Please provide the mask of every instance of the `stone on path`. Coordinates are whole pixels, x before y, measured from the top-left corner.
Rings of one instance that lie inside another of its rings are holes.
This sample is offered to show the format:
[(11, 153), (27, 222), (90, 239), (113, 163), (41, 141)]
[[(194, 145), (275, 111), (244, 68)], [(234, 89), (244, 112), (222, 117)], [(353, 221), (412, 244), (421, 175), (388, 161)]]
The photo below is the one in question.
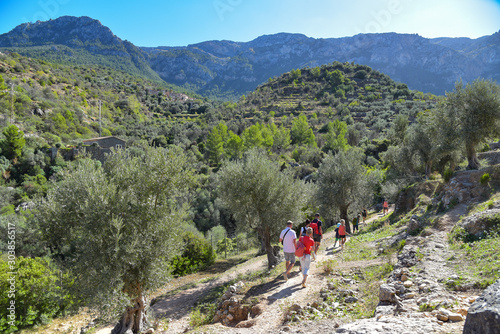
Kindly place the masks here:
[(477, 300), (472, 305), (469, 309), (465, 322), (463, 334), (496, 334), (500, 333), (500, 280), (497, 280), (497, 282), (489, 286)]

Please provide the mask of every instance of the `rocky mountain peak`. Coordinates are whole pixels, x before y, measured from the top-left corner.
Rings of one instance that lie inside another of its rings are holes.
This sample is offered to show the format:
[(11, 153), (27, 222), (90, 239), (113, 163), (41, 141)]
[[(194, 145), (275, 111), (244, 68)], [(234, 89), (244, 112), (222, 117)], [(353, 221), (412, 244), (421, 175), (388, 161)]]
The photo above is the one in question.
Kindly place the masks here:
[(114, 35), (108, 27), (102, 25), (100, 21), (84, 16), (80, 17), (64, 16), (53, 20), (45, 21), (38, 21), (34, 23), (25, 23), (18, 26), (8, 33), (0, 35), (0, 47), (31, 46), (58, 44), (72, 46), (80, 46), (91, 43), (100, 43), (108, 45), (116, 45), (122, 43), (121, 39)]

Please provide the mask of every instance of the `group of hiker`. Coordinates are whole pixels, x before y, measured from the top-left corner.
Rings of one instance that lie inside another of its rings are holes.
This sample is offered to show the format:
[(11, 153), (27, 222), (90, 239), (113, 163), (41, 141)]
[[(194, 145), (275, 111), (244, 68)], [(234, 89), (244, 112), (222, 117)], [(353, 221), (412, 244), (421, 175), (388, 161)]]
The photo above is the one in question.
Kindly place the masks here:
[[(320, 218), (320, 214), (316, 212), (314, 220), (306, 219), (305, 225), (300, 230), (298, 239), (297, 234), (293, 229), (293, 222), (289, 220), (286, 225), (286, 227), (281, 233), (279, 239), (283, 246), (285, 261), (285, 271), (282, 275), (287, 282), (289, 275), (295, 264), (295, 258), (299, 256), (300, 264), (300, 271), (302, 272), (303, 278), (301, 285), (305, 288), (308, 274), (312, 260), (315, 261), (323, 236), (323, 224)], [(338, 240), (340, 249), (343, 250), (347, 235), (351, 235), (346, 230), (346, 222), (342, 218), (335, 230), (335, 242), (333, 247), (335, 248)], [(364, 207), (363, 210), (357, 214), (353, 220), (353, 233), (358, 232), (361, 221), (366, 224), (368, 213)]]
[[(320, 219), (320, 215), (318, 212), (311, 222), (308, 218), (306, 221), (305, 226), (300, 229), (300, 235), (298, 239), (296, 233), (292, 228), (293, 226), (293, 222), (289, 220), (286, 227), (280, 234), (280, 242), (282, 243), (285, 257), (285, 271), (283, 275), (284, 279), (288, 281), (288, 276), (295, 264), (295, 256), (299, 257), (300, 263), (300, 270), (303, 276), (302, 285), (305, 289), (308, 274), (312, 260), (315, 261), (323, 236), (323, 224)], [(346, 231), (345, 230), (345, 222), (343, 219), (335, 231), (339, 238), (342, 249), (345, 242)]]

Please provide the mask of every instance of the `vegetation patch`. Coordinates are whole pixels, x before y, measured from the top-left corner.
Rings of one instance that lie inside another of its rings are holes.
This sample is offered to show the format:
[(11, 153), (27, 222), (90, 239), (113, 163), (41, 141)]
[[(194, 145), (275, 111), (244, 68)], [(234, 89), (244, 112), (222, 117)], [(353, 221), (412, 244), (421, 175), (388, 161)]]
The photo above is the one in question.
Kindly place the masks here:
[(489, 233), (486, 238), (479, 240), (472, 240), (465, 238), (460, 239), (460, 233), (456, 232), (459, 237), (455, 237), (452, 241), (451, 248), (456, 252), (455, 257), (460, 264), (455, 267), (462, 277), (467, 277), (474, 281), (477, 288), (485, 288), (500, 278), (500, 237), (498, 229)]

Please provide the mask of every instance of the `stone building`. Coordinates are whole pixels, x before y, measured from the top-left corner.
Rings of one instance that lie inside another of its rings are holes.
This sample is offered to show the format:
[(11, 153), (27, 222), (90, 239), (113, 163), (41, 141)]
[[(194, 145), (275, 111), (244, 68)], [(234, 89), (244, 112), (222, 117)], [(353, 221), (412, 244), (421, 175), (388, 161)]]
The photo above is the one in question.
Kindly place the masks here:
[(101, 137), (89, 139), (85, 140), (82, 142), (84, 146), (91, 146), (95, 144), (100, 147), (103, 148), (109, 149), (113, 148), (118, 149), (125, 148), (125, 141), (117, 137), (113, 136), (108, 136), (106, 137)]
[(49, 149), (49, 153), (52, 160), (59, 154), (66, 160), (72, 160), (79, 154), (85, 152), (90, 154), (93, 159), (98, 160), (103, 164), (105, 159), (106, 154), (111, 153), (111, 149), (124, 149), (126, 146), (126, 142), (118, 137), (112, 136), (105, 137), (101, 137), (84, 140), (80, 146), (72, 148), (62, 148), (54, 147)]

